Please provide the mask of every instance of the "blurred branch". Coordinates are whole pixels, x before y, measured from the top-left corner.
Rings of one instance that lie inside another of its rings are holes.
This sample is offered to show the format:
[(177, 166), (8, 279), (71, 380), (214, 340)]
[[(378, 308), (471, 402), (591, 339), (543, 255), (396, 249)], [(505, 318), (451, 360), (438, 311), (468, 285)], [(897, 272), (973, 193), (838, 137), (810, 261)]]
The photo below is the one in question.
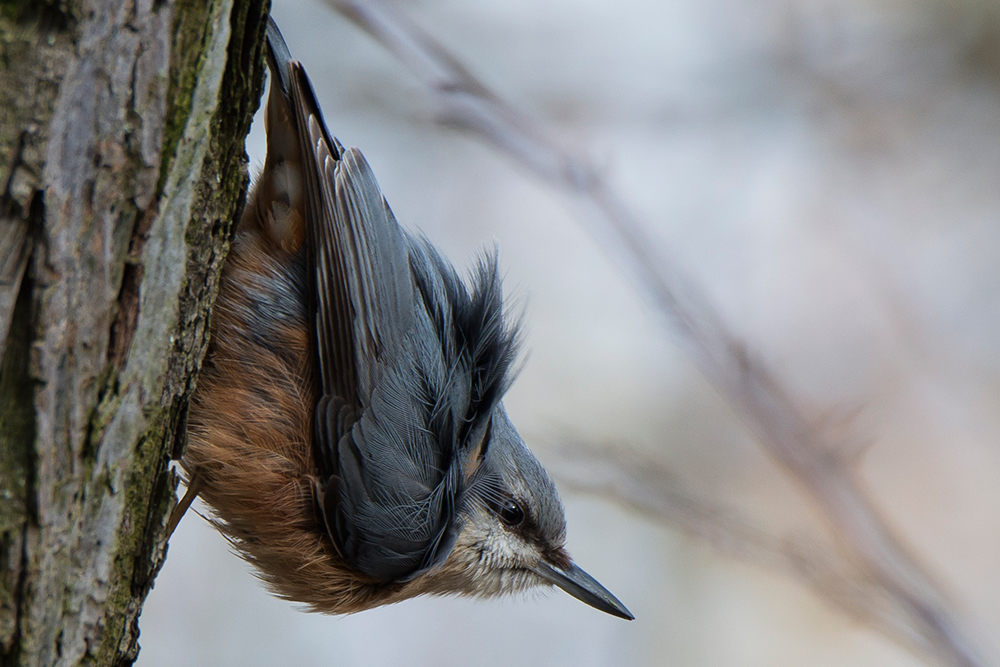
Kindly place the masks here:
[(874, 578), (858, 560), (847, 559), (829, 545), (807, 536), (781, 536), (770, 532), (736, 509), (702, 497), (685, 488), (674, 472), (658, 460), (611, 443), (591, 443), (575, 439), (565, 439), (556, 447), (557, 459), (550, 469), (565, 484), (577, 490), (610, 499), (668, 526), (707, 543), (722, 554), (792, 577), (857, 621), (867, 625), (908, 648), (924, 652), (923, 642), (914, 642), (912, 626), (906, 615), (900, 614), (898, 600), (886, 583)]
[[(810, 569), (829, 578), (829, 583), (813, 588), (842, 608), (869, 619), (881, 631), (936, 663), (966, 667), (983, 665), (940, 587), (894, 536), (843, 457), (838, 456), (838, 443), (829, 440), (804, 417), (775, 376), (732, 334), (698, 288), (660, 255), (633, 213), (588, 157), (562, 144), (544, 124), (512, 107), (474, 77), (453, 55), (398, 10), (375, 0), (327, 0), (329, 4), (381, 43), (431, 89), (440, 110), (440, 121), (467, 130), (515, 159), (539, 177), (574, 194), (590, 210), (592, 229), (602, 240), (611, 241), (634, 280), (667, 321), (674, 338), (746, 423), (772, 458), (800, 483), (821, 509), (855, 575), (849, 581), (813, 554), (801, 557), (794, 570)], [(724, 534), (765, 561), (774, 558), (788, 562), (793, 553), (743, 525), (705, 519), (721, 516), (700, 505), (689, 505), (702, 512), (703, 526), (692, 514), (679, 523), (690, 526), (693, 533), (708, 540), (707, 526), (725, 526)], [(660, 519), (684, 506), (681, 498), (671, 496), (663, 478), (652, 477), (627, 494), (628, 484), (611, 493), (634, 505), (659, 499), (644, 509)], [(864, 595), (844, 594), (841, 585), (850, 582)], [(823, 577), (809, 575), (814, 584)]]

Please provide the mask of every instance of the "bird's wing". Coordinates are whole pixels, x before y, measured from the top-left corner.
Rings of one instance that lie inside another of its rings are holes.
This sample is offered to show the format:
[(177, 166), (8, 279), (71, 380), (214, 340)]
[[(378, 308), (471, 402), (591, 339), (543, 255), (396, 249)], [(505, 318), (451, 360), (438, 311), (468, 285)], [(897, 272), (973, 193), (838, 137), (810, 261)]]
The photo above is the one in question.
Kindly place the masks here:
[[(310, 309), (316, 313), (315, 335), (321, 392), (352, 408), (360, 408), (363, 400), (358, 391), (354, 328), (356, 308), (352, 302), (351, 285), (351, 258), (357, 251), (352, 234), (337, 224), (335, 209), (335, 179), (333, 175), (344, 151), (341, 145), (327, 132), (309, 80), (300, 63), (293, 61), (281, 33), (273, 19), (269, 19), (266, 30), (267, 60), (271, 73), (271, 95), (268, 105), (268, 157), (280, 148), (300, 162), (295, 171), (301, 174), (302, 203), (309, 277), (312, 282)], [(295, 143), (295, 151), (288, 147), (289, 143)]]
[(306, 196), (306, 215), (317, 316), (316, 332), (323, 393), (343, 398), (349, 404), (362, 408), (378, 380), (379, 368), (390, 362), (413, 321), (413, 289), (405, 238), (381, 193), (368, 164), (357, 149), (345, 150), (327, 131), (308, 79), (298, 63), (292, 65), (292, 90), (305, 160), (313, 163), (304, 165)]
[(412, 380), (403, 369), (391, 368), (373, 394), (373, 403), (338, 443), (338, 475), (328, 483), (324, 499), (327, 528), (345, 560), (354, 568), (382, 581), (405, 581), (441, 562), (450, 552), (456, 536), (456, 504), (462, 479), (452, 451), (434, 438), (420, 422), (419, 409), (412, 397)]
[[(441, 561), (454, 542), (455, 501), (461, 480), (450, 443), (438, 443), (426, 426), (427, 401), (423, 397), (421, 374), (445, 375), (440, 353), (429, 340), (436, 340), (427, 312), (416, 302), (407, 238), (384, 199), (367, 162), (356, 149), (345, 150), (329, 135), (305, 71), (279, 48), (270, 51), (277, 67), (286, 57), (288, 77), (278, 77), (293, 103), (303, 159), (306, 235), (315, 311), (316, 347), (322, 397), (316, 408), (314, 446), (321, 479), (321, 500), (326, 528), (345, 561), (356, 570), (385, 581), (406, 579)], [(275, 27), (268, 26), (269, 44), (281, 38)]]

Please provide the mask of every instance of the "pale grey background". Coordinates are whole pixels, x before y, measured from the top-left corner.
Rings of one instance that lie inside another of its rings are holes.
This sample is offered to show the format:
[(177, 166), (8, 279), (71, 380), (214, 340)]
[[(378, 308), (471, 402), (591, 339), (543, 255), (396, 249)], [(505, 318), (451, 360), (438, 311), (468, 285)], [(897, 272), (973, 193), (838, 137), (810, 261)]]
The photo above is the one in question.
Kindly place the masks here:
[[(1000, 188), (1000, 20), (993, 2), (969, 0), (484, 0), (403, 2), (403, 8), (513, 103), (555, 124), (568, 140), (589, 148), (662, 246), (705, 286), (730, 323), (797, 390), (797, 401), (818, 420), (862, 408), (847, 426), (853, 439), (869, 446), (860, 470), (885, 514), (952, 593), (971, 626), (988, 639), (1000, 630), (1000, 419)], [(545, 461), (545, 442), (569, 430), (590, 440), (617, 440), (661, 455), (694, 489), (738, 505), (765, 525), (793, 533), (816, 522), (807, 501), (772, 465), (675, 347), (597, 241), (580, 226), (572, 202), (468, 137), (435, 126), (423, 90), (389, 54), (314, 0), (275, 0), (274, 12), (294, 55), (306, 64), (334, 134), (364, 151), (401, 223), (424, 232), (460, 265), (491, 239), (498, 240), (508, 293), (526, 308), (528, 362), (506, 401), (513, 420)], [(484, 665), (897, 666), (921, 664), (914, 657), (828, 607), (784, 577), (718, 557), (707, 547), (602, 501), (566, 493), (570, 553), (636, 613), (632, 624), (605, 616), (558, 592), (514, 601), (418, 600), (341, 619), (307, 614), (269, 596), (216, 533), (194, 514), (183, 520), (141, 619), (141, 667), (185, 665)], [(258, 122), (247, 148), (259, 166), (265, 147)]]

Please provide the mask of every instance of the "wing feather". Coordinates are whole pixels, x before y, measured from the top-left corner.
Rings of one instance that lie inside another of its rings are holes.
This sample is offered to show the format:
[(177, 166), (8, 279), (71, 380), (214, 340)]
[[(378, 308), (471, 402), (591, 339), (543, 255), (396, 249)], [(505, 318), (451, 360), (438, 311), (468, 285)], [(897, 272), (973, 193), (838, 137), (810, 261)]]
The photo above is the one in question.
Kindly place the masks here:
[[(346, 150), (328, 133), (309, 80), (300, 64), (292, 61), (273, 22), (268, 28), (272, 68), (287, 68), (277, 78), (292, 107), (303, 162), (306, 244), (312, 291), (320, 399), (315, 412), (314, 447), (319, 475), (318, 494), (328, 534), (348, 566), (382, 581), (406, 581), (444, 560), (454, 544), (459, 526), (456, 516), (465, 483), (472, 472), (468, 460), (486, 444), (468, 442), (470, 431), (486, 432), (474, 424), (484, 423), (504, 388), (503, 371), (511, 339), (489, 319), (499, 316), (499, 279), (484, 281), (470, 295), (452, 267), (425, 242), (410, 238), (398, 225), (364, 157), (355, 149)], [(482, 361), (501, 351), (499, 373)], [(483, 392), (481, 378), (498, 391)], [(483, 340), (491, 341), (483, 355), (479, 351)], [(482, 273), (496, 276), (495, 263)]]

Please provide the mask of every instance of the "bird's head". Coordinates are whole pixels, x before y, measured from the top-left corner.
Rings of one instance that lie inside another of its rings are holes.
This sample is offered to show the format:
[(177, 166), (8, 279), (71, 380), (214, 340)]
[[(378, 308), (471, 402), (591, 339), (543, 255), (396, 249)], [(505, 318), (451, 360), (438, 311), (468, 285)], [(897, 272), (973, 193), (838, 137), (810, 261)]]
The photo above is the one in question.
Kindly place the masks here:
[(565, 548), (566, 527), (563, 508), (554, 485), (541, 465), (520, 437), (502, 406), (498, 404), (480, 435), (481, 458), (461, 499), (461, 507), (456, 517), (458, 531), (454, 547), (441, 565), (425, 574), (423, 584), (430, 593), (454, 593), (490, 597), (517, 593), (541, 586), (555, 585), (587, 604), (613, 615), (630, 620), (634, 617), (611, 593), (572, 561)]

